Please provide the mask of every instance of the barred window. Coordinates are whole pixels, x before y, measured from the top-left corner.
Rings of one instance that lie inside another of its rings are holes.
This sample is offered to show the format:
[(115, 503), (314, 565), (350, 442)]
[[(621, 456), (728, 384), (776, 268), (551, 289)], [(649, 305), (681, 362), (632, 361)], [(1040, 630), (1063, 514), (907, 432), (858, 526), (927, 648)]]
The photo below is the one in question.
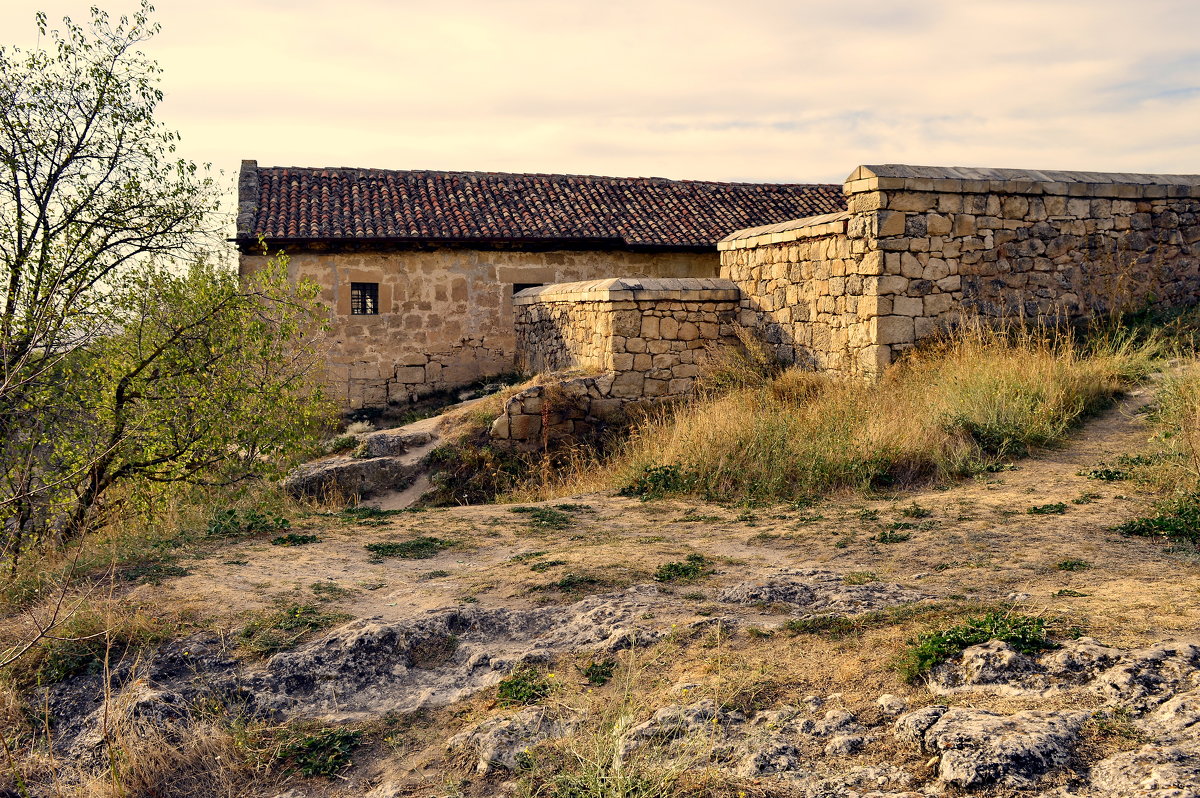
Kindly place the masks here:
[(375, 315), (379, 313), (378, 293), (379, 283), (369, 283), (351, 282), (351, 315)]

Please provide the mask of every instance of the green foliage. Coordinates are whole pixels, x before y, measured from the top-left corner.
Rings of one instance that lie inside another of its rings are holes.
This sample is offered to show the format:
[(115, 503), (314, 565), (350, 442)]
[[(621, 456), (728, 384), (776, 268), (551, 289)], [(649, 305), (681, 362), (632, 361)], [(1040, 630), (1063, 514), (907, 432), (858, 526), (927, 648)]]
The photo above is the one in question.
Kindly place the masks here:
[(427, 559), (452, 546), (453, 542), (429, 536), (421, 536), (405, 541), (366, 544), (364, 548), (373, 554), (375, 558), (396, 557), (404, 559)]
[(165, 561), (143, 561), (122, 570), (121, 575), (125, 580), (138, 583), (158, 585), (167, 579), (185, 576), (191, 573), (187, 568)]
[(869, 571), (854, 571), (843, 576), (843, 583), (849, 585), (860, 585), (878, 581), (878, 577), (875, 572)]
[(264, 514), (254, 510), (249, 510), (239, 513), (235, 508), (216, 511), (208, 525), (206, 535), (210, 537), (240, 537), (290, 529), (290, 523), (286, 518)]
[(519, 454), (496, 448), (487, 444), (487, 438), (482, 435), (469, 437), (461, 442), (441, 445), (430, 453), (428, 461), (431, 471), (432, 490), (423, 501), (432, 506), (451, 506), (488, 503), (516, 488), (529, 472), (529, 459)]
[(270, 541), (271, 545), (290, 547), (310, 544), (319, 542), (320, 538), (315, 534), (288, 533), (288, 534), (276, 537)]
[(1085, 570), (1091, 567), (1090, 563), (1084, 560), (1078, 559), (1066, 559), (1056, 564), (1056, 569), (1063, 571), (1069, 571), (1071, 572)]
[(660, 499), (669, 494), (688, 491), (694, 481), (694, 477), (688, 474), (676, 463), (657, 466), (647, 466), (635, 477), (631, 483), (621, 488), (619, 494), (623, 496), (636, 497), (644, 501)]
[(523, 664), (517, 666), (510, 675), (498, 683), (497, 694), (499, 703), (506, 706), (535, 704), (549, 696), (553, 690), (554, 684), (547, 676), (531, 666)]
[(1200, 494), (1190, 494), (1159, 503), (1155, 515), (1132, 519), (1117, 526), (1115, 530), (1125, 535), (1149, 537), (1161, 537), (1195, 543), (1200, 541)]
[(610, 658), (602, 660), (592, 660), (586, 665), (580, 669), (580, 672), (589, 684), (596, 686), (602, 686), (606, 684), (613, 678), (617, 665), (616, 660)]
[(912, 533), (905, 531), (898, 531), (898, 527), (881, 531), (873, 538), (880, 543), (889, 544), (903, 542), (912, 538)]
[(529, 567), (532, 572), (542, 573), (552, 568), (568, 564), (567, 561), (559, 560), (544, 560), (531, 564)]
[(363, 732), (340, 727), (311, 730), (286, 730), (280, 736), (275, 752), (276, 758), (283, 761), (291, 768), (306, 776), (319, 776), (333, 778), (352, 764), (351, 755), (362, 742)]
[(913, 503), (900, 509), (900, 514), (905, 517), (917, 519), (927, 518), (933, 516), (933, 511), (929, 509), (919, 505), (914, 501)]
[(956, 656), (968, 647), (995, 639), (1007, 643), (1021, 653), (1030, 654), (1056, 646), (1046, 638), (1044, 619), (1023, 615), (991, 612), (984, 615), (967, 619), (964, 623), (943, 630), (926, 633), (913, 640), (899, 663), (900, 672), (910, 681), (915, 681), (939, 664)]
[(240, 632), (241, 647), (252, 654), (263, 656), (289, 649), (310, 633), (326, 628), (347, 619), (345, 614), (325, 612), (313, 604), (282, 604), (273, 610), (263, 613), (246, 624)]
[(510, 508), (510, 512), (527, 515), (529, 526), (534, 529), (547, 530), (566, 529), (574, 523), (572, 516), (561, 510), (549, 507), (518, 506)]
[(1056, 502), (1043, 505), (1032, 506), (1027, 509), (1027, 514), (1040, 515), (1058, 515), (1065, 514), (1067, 510), (1067, 505), (1062, 502)]
[(602, 580), (592, 575), (584, 573), (567, 572), (559, 579), (548, 584), (535, 586), (531, 589), (536, 591), (557, 590), (567, 593), (574, 593), (586, 588), (603, 584)]
[(676, 561), (665, 563), (657, 568), (654, 575), (656, 581), (664, 582), (687, 581), (694, 580), (702, 576), (707, 569), (709, 562), (704, 556), (697, 554), (689, 554), (683, 562)]
[(807, 617), (790, 619), (783, 627), (792, 634), (815, 634), (839, 638), (856, 631), (858, 627), (852, 619), (838, 615), (819, 615)]
[(336, 437), (332, 439), (325, 444), (325, 450), (331, 453), (340, 453), (355, 450), (360, 444), (359, 436), (346, 434)]

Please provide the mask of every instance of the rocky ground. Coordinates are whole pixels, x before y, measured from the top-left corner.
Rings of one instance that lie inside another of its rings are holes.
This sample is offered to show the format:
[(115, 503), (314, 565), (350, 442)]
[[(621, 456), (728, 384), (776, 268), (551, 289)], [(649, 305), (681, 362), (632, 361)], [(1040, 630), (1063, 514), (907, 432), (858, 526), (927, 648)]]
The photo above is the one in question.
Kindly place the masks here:
[[(351, 725), (367, 732), (350, 768), (337, 779), (293, 777), (257, 792), (265, 797), (505, 795), (585, 750), (614, 767), (650, 772), (721, 795), (902, 796), (945, 794), (1200, 797), (1200, 561), (1194, 549), (1117, 535), (1113, 525), (1146, 509), (1132, 482), (1089, 479), (1086, 472), (1147, 447), (1137, 395), (1087, 426), (1069, 445), (944, 489), (756, 508), (590, 495), (534, 505), (473, 507), (361, 517), (315, 512), (293, 522), (293, 532), (318, 536), (318, 542), (283, 548), (262, 541), (237, 544), (188, 564), (189, 575), (136, 589), (130, 599), (202, 618), (208, 631), (170, 644), (115, 674), (126, 712), (164, 728), (188, 723), (199, 701), (235, 698), (248, 717)], [(987, 608), (1043, 617), (1059, 647), (1027, 655), (996, 641), (975, 646), (911, 684), (893, 667), (913, 636)], [(272, 608), (304, 604), (343, 614), (345, 621), (265, 660), (239, 649), (239, 629)], [(80, 677), (55, 689), (49, 706), (60, 718), (59, 745), (78, 760), (103, 758), (96, 732), (103, 710), (94, 677)], [(497, 683), (526, 664), (550, 687), (527, 705), (498, 701)], [(419, 560), (369, 551), (367, 544), (402, 542), (432, 538)], [(664, 582), (661, 566), (691, 562), (700, 572)], [(611, 668), (611, 680), (598, 685), (582, 675), (596, 663)]]

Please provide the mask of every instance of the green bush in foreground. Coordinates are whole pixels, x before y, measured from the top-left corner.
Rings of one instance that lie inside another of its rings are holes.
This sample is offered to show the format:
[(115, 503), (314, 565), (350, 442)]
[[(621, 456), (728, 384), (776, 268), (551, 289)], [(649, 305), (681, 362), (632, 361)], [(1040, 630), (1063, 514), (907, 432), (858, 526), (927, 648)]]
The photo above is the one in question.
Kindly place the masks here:
[(915, 681), (938, 665), (956, 656), (968, 647), (992, 640), (1003, 641), (1022, 653), (1027, 654), (1056, 647), (1045, 635), (1045, 620), (1029, 616), (992, 612), (966, 620), (962, 624), (943, 630), (926, 633), (913, 640), (899, 664), (899, 669), (908, 681)]

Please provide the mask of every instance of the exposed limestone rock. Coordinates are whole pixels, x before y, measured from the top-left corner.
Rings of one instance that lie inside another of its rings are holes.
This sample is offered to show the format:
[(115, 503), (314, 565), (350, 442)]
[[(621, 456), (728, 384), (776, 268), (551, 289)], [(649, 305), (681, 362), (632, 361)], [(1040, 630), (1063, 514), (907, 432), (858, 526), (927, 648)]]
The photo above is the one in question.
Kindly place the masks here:
[(519, 768), (518, 757), (538, 742), (563, 736), (569, 732), (574, 724), (554, 717), (546, 707), (530, 706), (509, 717), (492, 718), (467, 731), (454, 736), (447, 743), (448, 751), (464, 753), (474, 761), (476, 773), (485, 774), (498, 769), (513, 771)]
[(517, 662), (543, 661), (556, 654), (580, 650), (613, 651), (654, 642), (662, 634), (645, 627), (638, 621), (648, 608), (647, 597), (657, 589), (648, 587), (608, 596), (590, 597), (569, 606), (524, 610), (465, 608), (437, 611), (411, 621), (389, 624), (373, 618), (350, 623), (299, 649), (275, 655), (251, 681), (257, 706), (288, 715), (327, 715), (346, 718), (450, 704), (499, 681)]
[(785, 605), (805, 613), (859, 613), (881, 608), (925, 599), (930, 596), (894, 584), (876, 583), (849, 585), (844, 582), (842, 574), (831, 571), (812, 569), (782, 571), (766, 579), (742, 582), (719, 592), (718, 601), (742, 605)]
[(1134, 751), (1121, 752), (1100, 762), (1091, 769), (1085, 784), (1077, 790), (1064, 790), (1055, 794), (1062, 796), (1094, 796), (1098, 798), (1127, 798), (1132, 795), (1141, 798), (1200, 798), (1200, 746), (1194, 742), (1187, 746), (1171, 746), (1145, 745)]
[[(922, 751), (940, 754), (938, 774), (940, 780), (951, 785), (968, 788), (990, 785), (1023, 786), (1065, 763), (1074, 747), (1080, 728), (1091, 715), (1086, 712), (1044, 712), (1030, 711), (1004, 716), (980, 710), (938, 707), (925, 709), (901, 718), (896, 725), (896, 736), (903, 740), (916, 742)], [(926, 728), (925, 723), (936, 716), (936, 720)]]
[(1046, 696), (1083, 686), (1099, 694), (1107, 701), (1140, 710), (1153, 706), (1173, 694), (1200, 686), (1200, 645), (1164, 643), (1149, 648), (1124, 652), (1102, 645), (1089, 637), (1064, 643), (1060, 648), (1034, 658), (1020, 654), (1005, 643), (993, 641), (970, 647), (958, 658), (935, 668), (929, 679), (930, 690), (942, 695), (966, 692), (979, 692), (1001, 695)]

